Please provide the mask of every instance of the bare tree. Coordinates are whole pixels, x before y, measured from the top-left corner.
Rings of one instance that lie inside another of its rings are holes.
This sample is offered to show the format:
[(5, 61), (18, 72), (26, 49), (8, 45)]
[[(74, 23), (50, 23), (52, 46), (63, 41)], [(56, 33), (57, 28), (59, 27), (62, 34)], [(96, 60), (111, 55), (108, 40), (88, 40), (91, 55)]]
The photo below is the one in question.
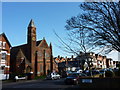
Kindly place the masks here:
[(120, 11), (120, 2), (85, 2), (81, 4), (80, 3), (80, 8), (85, 12), (81, 14), (80, 14), (77, 16), (70, 18), (72, 19), (67, 20), (67, 25), (65, 26), (68, 31), (73, 32), (74, 30), (74, 33), (79, 33), (82, 29), (82, 31), (88, 33), (86, 34), (90, 37), (89, 39), (92, 43), (92, 45), (99, 46), (99, 47), (109, 45), (109, 46), (111, 45), (113, 49), (114, 49), (120, 52), (120, 13), (119, 15)]
[(92, 52), (90, 51), (95, 48), (94, 47), (91, 43), (90, 45), (91, 41), (89, 41), (89, 37), (86, 31), (85, 33), (82, 29), (82, 27), (80, 31), (80, 29), (76, 31), (72, 31), (68, 32), (66, 39), (66, 40), (61, 38), (54, 30), (54, 32), (57, 37), (58, 38), (61, 45), (57, 45), (58, 47), (64, 51), (69, 54), (73, 54), (78, 57), (75, 58), (78, 60), (79, 66), (81, 66), (81, 69), (84, 69), (83, 66), (86, 61), (89, 67), (90, 66), (90, 62), (88, 56), (89, 58), (88, 53), (88, 52)]
[[(73, 53), (78, 56), (80, 55), (80, 52), (84, 53), (84, 59), (82, 64), (84, 64), (85, 60), (88, 64), (89, 67), (90, 65), (90, 63), (87, 55), (89, 55), (86, 53), (93, 51), (93, 49), (97, 48), (98, 49), (105, 46), (110, 46), (110, 50), (115, 49), (116, 50), (120, 52), (120, 13), (120, 2), (85, 2), (80, 4), (80, 10), (83, 10), (83, 12), (77, 16), (72, 17), (68, 20), (66, 21), (67, 25), (64, 27), (67, 29), (68, 33), (68, 38), (67, 40), (63, 40), (56, 32), (54, 32), (59, 39), (62, 45), (59, 45), (59, 49), (60, 48), (66, 52), (71, 53)], [(112, 49), (111, 48), (112, 46)]]
[(69, 53), (70, 55), (70, 53), (78, 56), (78, 54), (79, 56), (81, 52), (84, 53), (90, 52), (94, 47), (89, 44), (90, 42), (88, 38), (90, 37), (86, 34), (88, 33), (86, 33), (82, 30), (78, 30), (77, 32), (75, 31), (76, 32), (73, 31), (68, 33), (65, 39), (63, 39), (54, 31), (55, 34), (59, 40), (59, 41), (61, 45), (57, 45), (58, 47), (67, 53)]

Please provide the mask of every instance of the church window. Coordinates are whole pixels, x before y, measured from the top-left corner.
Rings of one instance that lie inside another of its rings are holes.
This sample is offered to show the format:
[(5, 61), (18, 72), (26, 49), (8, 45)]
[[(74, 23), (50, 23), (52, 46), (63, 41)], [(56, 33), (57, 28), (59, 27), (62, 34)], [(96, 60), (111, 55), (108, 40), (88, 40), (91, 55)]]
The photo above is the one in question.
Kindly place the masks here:
[(42, 73), (43, 69), (42, 64), (40, 64), (40, 70)]
[(42, 53), (40, 52), (38, 52), (38, 56), (41, 57), (42, 57)]
[(50, 57), (48, 53), (45, 53), (45, 57), (48, 58)]
[(48, 63), (48, 69), (50, 69), (50, 65)]

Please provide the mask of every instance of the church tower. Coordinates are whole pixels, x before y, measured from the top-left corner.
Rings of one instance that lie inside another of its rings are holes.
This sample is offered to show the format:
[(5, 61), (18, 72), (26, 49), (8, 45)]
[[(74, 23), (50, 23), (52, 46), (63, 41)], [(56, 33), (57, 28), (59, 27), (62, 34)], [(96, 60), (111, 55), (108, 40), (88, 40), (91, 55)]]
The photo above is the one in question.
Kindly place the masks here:
[(33, 22), (32, 18), (28, 26), (28, 33), (27, 37), (28, 51), (28, 59), (31, 63), (31, 69), (32, 67), (31, 71), (33, 72), (33, 76), (35, 73), (34, 74), (35, 70), (35, 59), (36, 45), (36, 28), (34, 24), (34, 20)]

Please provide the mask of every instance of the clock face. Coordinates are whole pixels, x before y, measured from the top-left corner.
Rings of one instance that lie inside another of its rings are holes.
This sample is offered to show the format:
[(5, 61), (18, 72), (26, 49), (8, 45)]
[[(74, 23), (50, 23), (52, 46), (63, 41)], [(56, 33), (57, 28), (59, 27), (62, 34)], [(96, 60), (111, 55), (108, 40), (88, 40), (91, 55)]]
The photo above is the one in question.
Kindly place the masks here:
[(32, 40), (35, 41), (35, 37), (32, 37)]

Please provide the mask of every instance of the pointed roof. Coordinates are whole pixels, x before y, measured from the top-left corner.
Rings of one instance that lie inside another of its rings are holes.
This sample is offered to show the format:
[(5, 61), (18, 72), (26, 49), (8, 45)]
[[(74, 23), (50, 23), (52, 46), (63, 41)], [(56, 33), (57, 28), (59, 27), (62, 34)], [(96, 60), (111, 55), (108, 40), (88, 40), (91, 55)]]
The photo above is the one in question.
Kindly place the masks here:
[(33, 20), (32, 18), (28, 26), (29, 27), (35, 27), (35, 25)]
[(52, 43), (50, 41), (50, 45), (49, 46), (51, 50), (52, 48)]
[(40, 42), (41, 43), (37, 42), (40, 44), (37, 44), (37, 46), (42, 47), (48, 48), (48, 45), (44, 37)]
[(8, 39), (5, 34), (6, 33), (4, 33), (0, 34), (0, 38), (1, 37), (3, 36), (6, 40), (7, 41), (9, 46), (12, 47)]
[(22, 48), (18, 49), (18, 51), (16, 57), (20, 57), (24, 56), (23, 51), (20, 49)]
[(50, 41), (50, 47), (52, 47), (52, 43)]
[(45, 37), (43, 37), (43, 40), (45, 40)]
[(36, 46), (38, 46), (41, 42), (43, 40), (40, 40), (36, 42)]

